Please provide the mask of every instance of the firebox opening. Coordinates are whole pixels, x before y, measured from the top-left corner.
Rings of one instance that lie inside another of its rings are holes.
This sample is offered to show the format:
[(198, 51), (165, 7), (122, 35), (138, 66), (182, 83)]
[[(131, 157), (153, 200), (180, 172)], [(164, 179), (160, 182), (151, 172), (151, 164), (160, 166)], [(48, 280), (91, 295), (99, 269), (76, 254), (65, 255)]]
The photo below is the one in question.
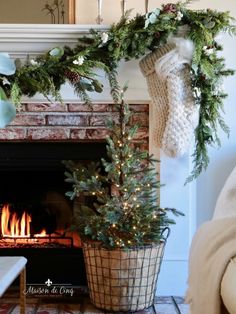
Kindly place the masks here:
[[(106, 156), (106, 146), (104, 142), (79, 143), (71, 142), (38, 142), (16, 143), (0, 143), (0, 215), (1, 220), (0, 229), (0, 250), (0, 255), (25, 255), (28, 259), (28, 282), (37, 282), (50, 275), (56, 282), (66, 281), (78, 285), (83, 285), (86, 281), (81, 249), (78, 246), (79, 242), (75, 235), (66, 231), (70, 227), (74, 205), (64, 194), (71, 189), (71, 185), (65, 182), (65, 167), (62, 160), (71, 160), (83, 162), (98, 161)], [(42, 255), (34, 252), (41, 248)], [(45, 268), (41, 267), (45, 262)], [(77, 267), (81, 268), (79, 272)]]
[(0, 189), (1, 227), (1, 236), (19, 238), (35, 237), (50, 235), (51, 238), (62, 237), (70, 226), (73, 213), (73, 202), (68, 199), (64, 194), (71, 188), (65, 181), (64, 173), (65, 167), (61, 160), (74, 160), (82, 162), (98, 160), (106, 155), (104, 143), (0, 143), (0, 174), (1, 178)]

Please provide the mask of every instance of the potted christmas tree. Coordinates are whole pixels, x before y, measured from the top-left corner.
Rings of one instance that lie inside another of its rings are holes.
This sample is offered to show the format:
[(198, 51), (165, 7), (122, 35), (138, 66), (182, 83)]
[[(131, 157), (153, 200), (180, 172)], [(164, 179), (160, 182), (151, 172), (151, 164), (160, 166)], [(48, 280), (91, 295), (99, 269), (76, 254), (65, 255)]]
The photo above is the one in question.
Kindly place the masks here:
[(157, 279), (166, 239), (164, 232), (173, 221), (167, 215), (167, 211), (177, 215), (182, 214), (174, 209), (160, 208), (158, 204), (158, 195), (157, 190), (160, 186), (154, 166), (154, 161), (147, 151), (143, 151), (134, 145), (133, 140), (138, 129), (138, 125), (130, 126), (129, 122), (131, 113), (128, 105), (124, 103), (122, 93), (118, 107), (119, 117), (119, 124), (109, 120), (108, 127), (111, 135), (107, 139), (107, 160), (102, 159), (101, 166), (95, 164), (87, 165), (77, 165), (72, 162), (67, 162), (66, 181), (73, 183), (73, 191), (66, 193), (71, 198), (92, 196), (91, 206), (80, 205), (75, 212), (74, 227), (78, 232), (83, 242), (83, 247), (90, 297), (96, 307), (110, 311), (138, 311), (152, 306), (154, 301)]

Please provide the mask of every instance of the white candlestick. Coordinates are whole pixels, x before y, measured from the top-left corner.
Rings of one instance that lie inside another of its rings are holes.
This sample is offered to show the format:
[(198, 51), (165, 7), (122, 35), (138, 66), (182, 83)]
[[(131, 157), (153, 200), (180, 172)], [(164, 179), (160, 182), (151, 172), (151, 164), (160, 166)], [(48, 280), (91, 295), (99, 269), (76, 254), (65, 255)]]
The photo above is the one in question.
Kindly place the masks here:
[(148, 13), (149, 0), (145, 0), (145, 13)]
[(97, 24), (101, 24), (103, 20), (102, 17), (102, 0), (97, 0), (98, 6), (98, 15), (96, 19)]
[(121, 0), (121, 4), (122, 16), (124, 16), (126, 9), (127, 0)]

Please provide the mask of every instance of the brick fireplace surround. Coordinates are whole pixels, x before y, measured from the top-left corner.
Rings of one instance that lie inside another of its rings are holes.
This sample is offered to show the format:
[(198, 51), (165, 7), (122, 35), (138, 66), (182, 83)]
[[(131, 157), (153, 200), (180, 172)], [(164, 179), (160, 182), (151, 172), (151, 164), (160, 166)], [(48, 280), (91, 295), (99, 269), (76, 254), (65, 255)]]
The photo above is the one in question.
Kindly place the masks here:
[[(108, 133), (106, 129), (106, 120), (112, 117), (117, 120), (117, 113), (113, 104), (98, 103), (93, 105), (93, 111), (89, 106), (78, 103), (28, 103), (22, 105), (22, 109), (17, 115), (15, 119), (9, 126), (4, 129), (0, 129), (0, 141), (4, 142), (13, 141), (23, 142), (40, 141), (71, 141), (69, 142), (78, 141), (88, 142), (95, 141), (101, 141), (105, 139)], [(135, 141), (139, 143), (143, 149), (148, 149), (148, 137), (149, 133), (148, 129), (149, 113), (148, 105), (144, 104), (133, 104), (129, 106), (133, 112), (131, 119), (131, 124), (138, 123), (140, 127), (136, 137)]]

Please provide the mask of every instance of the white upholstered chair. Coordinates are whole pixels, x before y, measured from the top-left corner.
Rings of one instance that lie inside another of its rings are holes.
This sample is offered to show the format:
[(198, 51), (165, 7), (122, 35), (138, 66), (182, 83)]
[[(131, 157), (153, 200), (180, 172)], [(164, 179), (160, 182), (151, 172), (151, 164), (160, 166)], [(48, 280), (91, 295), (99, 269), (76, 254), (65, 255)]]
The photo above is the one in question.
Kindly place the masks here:
[[(236, 166), (229, 176), (218, 198), (215, 209), (213, 219), (217, 219), (236, 216)], [(226, 308), (230, 314), (236, 314), (236, 256), (230, 260), (228, 265), (224, 273), (221, 283), (221, 294), (222, 300)], [(236, 247), (236, 241), (235, 244)]]
[(8, 288), (19, 275), (20, 277), (20, 314), (25, 314), (26, 302), (25, 290), (26, 288), (26, 267), (27, 259), (23, 257), (20, 257), (11, 256), (7, 257), (0, 257), (0, 298)]

